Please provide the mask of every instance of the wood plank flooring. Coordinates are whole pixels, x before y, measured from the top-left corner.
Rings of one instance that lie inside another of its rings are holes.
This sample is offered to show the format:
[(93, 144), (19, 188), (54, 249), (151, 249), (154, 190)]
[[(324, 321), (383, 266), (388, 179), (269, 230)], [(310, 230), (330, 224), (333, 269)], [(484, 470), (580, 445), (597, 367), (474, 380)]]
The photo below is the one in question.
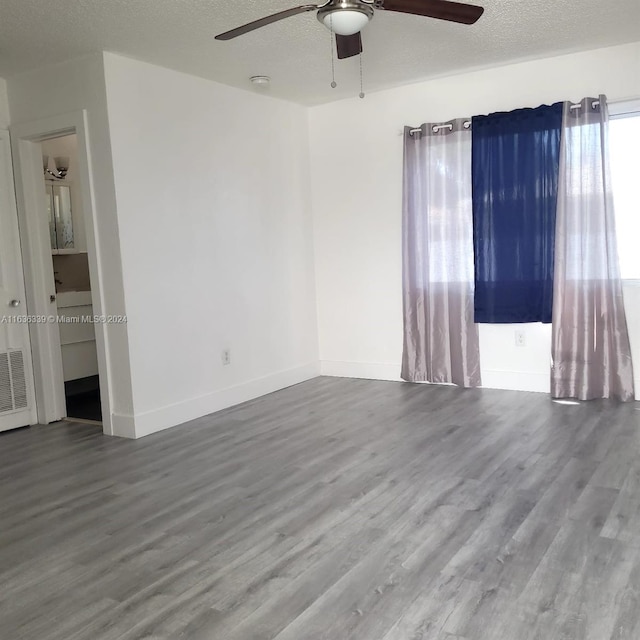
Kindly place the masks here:
[(107, 438), (96, 427), (66, 423), (5, 433), (0, 436), (0, 638), (15, 640), (638, 640), (640, 633), (640, 405), (599, 401), (564, 407), (539, 394), (342, 379), (319, 378), (136, 442)]

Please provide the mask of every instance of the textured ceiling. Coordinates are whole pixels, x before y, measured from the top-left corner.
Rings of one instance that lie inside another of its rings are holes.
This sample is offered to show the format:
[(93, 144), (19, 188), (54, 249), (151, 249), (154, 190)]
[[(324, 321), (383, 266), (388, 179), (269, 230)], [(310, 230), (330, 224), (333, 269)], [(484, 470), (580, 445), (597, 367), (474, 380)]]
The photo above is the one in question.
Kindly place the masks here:
[[(311, 13), (301, 14), (228, 42), (215, 41), (213, 35), (266, 15), (301, 4), (298, 0), (65, 0), (0, 0), (0, 76), (4, 77), (94, 51), (106, 50), (243, 88), (250, 88), (249, 75), (269, 75), (272, 79), (269, 94), (306, 104), (318, 104), (359, 93), (359, 58), (336, 62), (337, 89), (331, 89), (330, 34)], [(486, 8), (483, 16), (475, 26), (464, 26), (419, 17), (379, 11), (363, 32), (365, 92), (475, 68), (507, 62), (640, 40), (640, 0), (475, 0)]]

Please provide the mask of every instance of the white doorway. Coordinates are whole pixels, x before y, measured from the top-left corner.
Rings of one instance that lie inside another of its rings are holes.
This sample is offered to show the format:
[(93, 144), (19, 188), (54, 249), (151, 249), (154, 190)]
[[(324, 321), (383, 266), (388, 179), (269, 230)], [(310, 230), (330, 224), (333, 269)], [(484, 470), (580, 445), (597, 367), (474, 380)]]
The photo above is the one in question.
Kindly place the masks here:
[(44, 174), (43, 187), (47, 212), (56, 301), (56, 313), (60, 340), (66, 411), (65, 416), (69, 419), (101, 424), (101, 406), (99, 390), (99, 377), (91, 292), (91, 283), (88, 260), (88, 253), (81, 190), (79, 180), (77, 137), (75, 133), (41, 141)]
[[(95, 211), (90, 166), (91, 159), (87, 139), (86, 112), (81, 111), (34, 122), (16, 125), (10, 128), (16, 181), (16, 191), (25, 281), (27, 309), (30, 317), (56, 318), (52, 322), (33, 323), (29, 325), (32, 350), (34, 389), (38, 422), (45, 424), (66, 418), (65, 375), (62, 348), (68, 330), (58, 322), (58, 316), (64, 316), (65, 312), (58, 308), (58, 292), (52, 257), (52, 235), (44, 190), (43, 157), (51, 140), (74, 135), (77, 148), (77, 169), (74, 177), (76, 192), (71, 198), (82, 211), (82, 222), (77, 224), (78, 228), (84, 227), (86, 246), (82, 246), (82, 254), (73, 247), (56, 249), (56, 255), (85, 256), (88, 267), (91, 296), (80, 305), (91, 309), (91, 315), (101, 317), (104, 313), (102, 288), (97, 251)], [(110, 389), (110, 373), (108, 367), (106, 326), (98, 321), (91, 326), (97, 370), (103, 429), (106, 434), (113, 434)], [(57, 194), (61, 201), (65, 197), (59, 190)], [(65, 182), (54, 180), (52, 184)]]

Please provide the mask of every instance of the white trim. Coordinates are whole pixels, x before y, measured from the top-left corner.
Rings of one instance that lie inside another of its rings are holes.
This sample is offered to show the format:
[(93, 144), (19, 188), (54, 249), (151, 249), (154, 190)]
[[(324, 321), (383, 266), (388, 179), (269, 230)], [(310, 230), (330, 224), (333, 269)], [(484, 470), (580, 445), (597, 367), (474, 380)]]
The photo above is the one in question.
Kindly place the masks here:
[(111, 435), (118, 437), (133, 439), (137, 438), (136, 433), (135, 419), (133, 416), (120, 414), (112, 414), (112, 431)]
[(640, 98), (636, 98), (632, 99), (628, 99), (619, 101), (608, 102), (608, 109), (610, 118), (614, 119), (628, 117), (640, 116)]
[[(532, 372), (483, 369), (482, 374), (483, 388), (550, 393), (550, 372)], [(396, 381), (403, 381), (400, 377), (401, 363), (371, 363), (322, 360), (321, 365), (321, 374), (334, 377), (342, 377)]]
[[(25, 423), (24, 411), (16, 411), (13, 415), (6, 413), (2, 415), (2, 425), (0, 425), (0, 432), (6, 431), (26, 426)], [(30, 397), (30, 403), (33, 407), (34, 405), (33, 401)], [(29, 424), (34, 424), (36, 423), (35, 419)]]
[[(44, 198), (37, 198), (43, 178), (40, 146), (33, 142), (73, 133), (77, 136), (79, 175), (86, 229), (88, 261), (92, 288), (92, 303), (95, 315), (105, 315), (102, 276), (102, 264), (97, 237), (97, 227), (86, 109), (11, 126), (19, 217), (23, 249), (23, 261), (26, 279), (28, 313), (50, 315), (48, 297), (55, 289), (47, 224), (44, 212)], [(64, 416), (64, 387), (60, 341), (57, 324), (32, 325), (32, 348), (38, 417), (41, 422), (48, 423)], [(111, 373), (107, 356), (109, 347), (106, 325), (97, 323), (95, 330), (104, 434), (114, 435), (112, 423)]]
[(208, 394), (135, 415), (114, 414), (114, 435), (131, 438), (146, 436), (184, 423), (302, 382), (318, 376), (320, 372), (318, 362), (310, 362), (305, 365), (282, 371)]

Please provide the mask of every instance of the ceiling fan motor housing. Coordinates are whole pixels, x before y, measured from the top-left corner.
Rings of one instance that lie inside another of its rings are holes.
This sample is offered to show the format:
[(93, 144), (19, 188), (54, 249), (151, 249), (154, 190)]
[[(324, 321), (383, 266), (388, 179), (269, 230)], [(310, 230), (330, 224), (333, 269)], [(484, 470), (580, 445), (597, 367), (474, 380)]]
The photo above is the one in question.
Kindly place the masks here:
[(331, 0), (318, 10), (317, 17), (320, 22), (336, 34), (347, 36), (357, 33), (373, 18), (374, 12), (374, 0)]

